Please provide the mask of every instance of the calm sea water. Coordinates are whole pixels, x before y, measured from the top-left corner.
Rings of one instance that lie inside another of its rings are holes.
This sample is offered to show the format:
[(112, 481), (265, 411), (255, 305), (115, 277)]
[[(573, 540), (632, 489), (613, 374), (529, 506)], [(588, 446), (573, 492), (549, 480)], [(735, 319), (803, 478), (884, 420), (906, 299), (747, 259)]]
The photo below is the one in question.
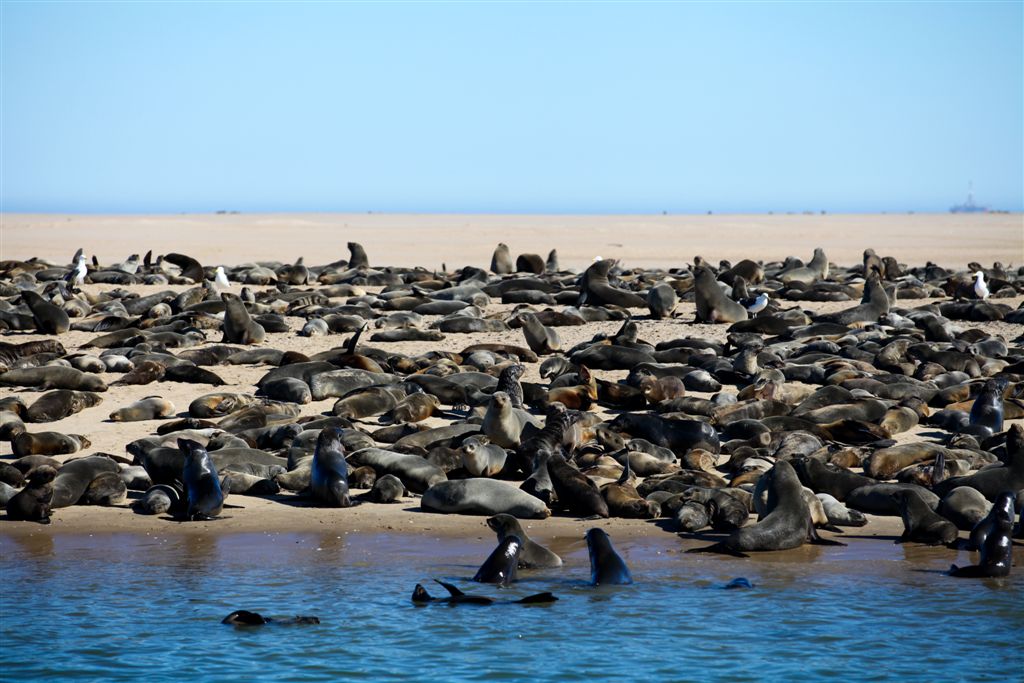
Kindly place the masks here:
[[(850, 548), (807, 548), (748, 560), (680, 554), (668, 533), (663, 541), (616, 542), (637, 580), (631, 587), (587, 587), (588, 561), (582, 539), (555, 546), (567, 561), (562, 570), (524, 573), (521, 582), (505, 591), (468, 581), (493, 546), (492, 537), (458, 540), (386, 535), (280, 534), (209, 537), (122, 535), (9, 537), (0, 533), (0, 680), (127, 680), (168, 681), (273, 680), (586, 681), (612, 679), (661, 681), (839, 679), (1012, 681), (1024, 678), (1024, 568), (1003, 580), (957, 580), (942, 574), (951, 561), (968, 562), (968, 555), (874, 540), (851, 543)], [(469, 592), (510, 599), (549, 589), (562, 599), (549, 606), (413, 606), (409, 598), (417, 581), (439, 596), (444, 589), (426, 582), (435, 577), (450, 579)], [(322, 625), (237, 629), (218, 622), (239, 607), (271, 616), (317, 615)], [(723, 590), (724, 583), (741, 575), (755, 584), (752, 590)]]

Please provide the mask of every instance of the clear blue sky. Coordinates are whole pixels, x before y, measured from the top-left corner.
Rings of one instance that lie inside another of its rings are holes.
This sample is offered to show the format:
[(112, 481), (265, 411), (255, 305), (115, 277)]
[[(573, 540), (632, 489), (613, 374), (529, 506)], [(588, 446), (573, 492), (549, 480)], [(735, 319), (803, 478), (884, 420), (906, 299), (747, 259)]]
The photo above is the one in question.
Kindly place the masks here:
[(978, 203), (1018, 211), (1024, 204), (1024, 21), (1021, 2), (734, 4), (474, 4), (3, 3), (2, 7), (2, 189), (3, 210), (68, 212), (345, 211), (656, 213), (697, 212), (943, 210), (963, 200), (972, 179)]

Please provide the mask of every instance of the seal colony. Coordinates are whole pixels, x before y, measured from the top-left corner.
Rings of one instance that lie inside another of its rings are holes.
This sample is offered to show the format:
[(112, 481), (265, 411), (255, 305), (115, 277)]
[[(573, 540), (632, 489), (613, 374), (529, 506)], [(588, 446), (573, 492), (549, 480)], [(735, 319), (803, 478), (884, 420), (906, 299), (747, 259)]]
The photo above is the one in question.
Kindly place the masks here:
[[(970, 263), (963, 270), (903, 265), (868, 248), (860, 265), (838, 267), (818, 248), (808, 261), (711, 263), (699, 256), (671, 270), (635, 268), (600, 258), (581, 273), (559, 268), (557, 254), (513, 256), (504, 243), (495, 250), (489, 270), (469, 265), (449, 272), (374, 266), (362, 245), (348, 243), (349, 257), (323, 265), (262, 263), (209, 265), (179, 252), (104, 266), (76, 255), (63, 265), (37, 259), (0, 261), (0, 439), (11, 445), (0, 469), (7, 519), (59, 523), (65, 507), (84, 504), (132, 507), (137, 514), (218, 523), (226, 506), (244, 517), (245, 497), (262, 497), (289, 506), (355, 508), (413, 498), (432, 513), (486, 515), (517, 544), (517, 557), (537, 549), (508, 519), (586, 518), (635, 517), (730, 554), (788, 550), (807, 543), (841, 544), (842, 527), (870, 527), (870, 515), (903, 519), (902, 542), (966, 546), (976, 525), (987, 524), (979, 564), (954, 570), (956, 576), (1001, 576), (1012, 568), (1013, 523), (1024, 502), (1024, 270)], [(138, 437), (115, 445), (103, 441), (105, 426), (117, 423)], [(43, 428), (67, 422), (94, 427), (79, 434)], [(591, 555), (604, 556), (608, 535), (592, 534)], [(305, 352), (318, 336), (338, 341), (324, 350)], [(632, 580), (624, 565), (610, 573), (615, 584)], [(519, 560), (501, 565), (514, 575)]]

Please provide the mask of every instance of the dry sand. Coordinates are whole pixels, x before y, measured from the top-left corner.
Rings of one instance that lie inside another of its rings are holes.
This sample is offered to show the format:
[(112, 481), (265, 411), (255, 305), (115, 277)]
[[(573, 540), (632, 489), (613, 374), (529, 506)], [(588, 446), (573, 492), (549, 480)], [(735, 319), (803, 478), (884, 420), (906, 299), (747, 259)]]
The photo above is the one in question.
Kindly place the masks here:
[[(942, 216), (568, 217), (496, 216), (230, 216), (98, 217), (4, 216), (2, 258), (46, 257), (65, 264), (78, 245), (107, 264), (152, 247), (155, 254), (173, 250), (192, 255), (207, 264), (235, 264), (250, 260), (288, 260), (303, 253), (310, 265), (347, 257), (346, 240), (360, 241), (366, 248), (372, 265), (488, 265), (494, 244), (504, 240), (514, 253), (558, 248), (565, 266), (584, 266), (599, 247), (604, 257), (624, 257), (628, 265), (679, 266), (697, 252), (709, 258), (780, 258), (792, 253), (807, 258), (815, 245), (822, 245), (835, 263), (858, 263), (864, 246), (915, 264), (931, 259), (945, 266), (963, 268), (969, 260), (1021, 262), (1022, 252), (1020, 215)], [(0, 535), (116, 532), (209, 534), (241, 532), (380, 531), (435, 535), (480, 535), (483, 518), (421, 512), (415, 497), (394, 505), (366, 504), (344, 510), (313, 508), (289, 494), (270, 499), (230, 495), (224, 520), (180, 524), (163, 517), (138, 516), (126, 508), (73, 507), (56, 510), (50, 527), (2, 520)], [(158, 422), (113, 423), (105, 420), (110, 412), (144, 396), (158, 395), (173, 401), (180, 415), (193, 399), (216, 388), (201, 385), (161, 382), (139, 387), (115, 386), (102, 395), (104, 403), (54, 423), (29, 426), (31, 431), (51, 430), (87, 435), (93, 446), (71, 458), (100, 451), (125, 455), (124, 444), (155, 432)], [(693, 304), (680, 304), (676, 319), (659, 322), (638, 319), (641, 338), (653, 343), (682, 336), (724, 338), (726, 326), (693, 325)], [(486, 341), (525, 344), (520, 330), (490, 334), (449, 334), (443, 342), (387, 344), (387, 348), (410, 355), (434, 348), (458, 351), (469, 344)], [(341, 345), (348, 335), (307, 338), (296, 335), (302, 323), (290, 317), (291, 333), (269, 335), (264, 345), (311, 354)], [(224, 366), (209, 367), (230, 384), (219, 389), (252, 393), (266, 366)], [(578, 535), (596, 523), (564, 517), (530, 522), (530, 532), (543, 539)], [(620, 537), (672, 537), (655, 522), (615, 519), (598, 522)], [(613, 332), (619, 322), (558, 328), (566, 349), (598, 332)], [(850, 531), (859, 535), (892, 537), (903, 530), (898, 518), (874, 518), (867, 528)], [(72, 331), (59, 339), (71, 353), (96, 334)], [(1021, 326), (993, 323), (982, 326), (1011, 340), (1023, 333)], [(303, 405), (302, 416), (329, 413), (334, 399)], [(857, 303), (803, 304), (811, 311), (839, 311)], [(0, 387), (0, 397), (19, 393), (28, 404), (40, 393)], [(921, 428), (899, 437), (903, 441), (938, 435), (933, 429)], [(538, 364), (528, 364), (524, 380), (539, 381)], [(625, 372), (597, 372), (602, 379), (620, 379)], [(15, 335), (7, 340), (21, 342), (41, 338), (35, 335)], [(10, 443), (1, 443), (0, 456), (11, 456)], [(141, 295), (167, 288), (139, 286)], [(112, 288), (107, 285), (86, 285), (87, 292)], [(512, 306), (494, 305), (490, 312), (509, 311)], [(109, 384), (120, 377), (109, 373), (103, 377)], [(662, 248), (667, 235), (672, 235), (671, 246)], [(1016, 307), (1021, 298), (1002, 300)], [(901, 302), (912, 307), (925, 301)]]
[(629, 266), (671, 267), (689, 263), (698, 254), (714, 263), (721, 259), (779, 260), (791, 255), (809, 260), (814, 247), (823, 247), (834, 263), (859, 263), (865, 247), (904, 262), (921, 265), (930, 260), (951, 268), (966, 268), (967, 262), (1019, 264), (1024, 260), (1024, 216), (1017, 214), (685, 215), (554, 216), (518, 215), (322, 214), (192, 214), (137, 216), (0, 214), (0, 259), (36, 256), (65, 264), (79, 245), (105, 263), (119, 262), (131, 254), (185, 252), (206, 265), (230, 265), (263, 260), (292, 261), (303, 255), (311, 265), (347, 258), (346, 241), (363, 243), (373, 264), (456, 268), (465, 265), (487, 266), (495, 243), (506, 242), (514, 254), (558, 251), (563, 267), (582, 268), (596, 256), (621, 259)]

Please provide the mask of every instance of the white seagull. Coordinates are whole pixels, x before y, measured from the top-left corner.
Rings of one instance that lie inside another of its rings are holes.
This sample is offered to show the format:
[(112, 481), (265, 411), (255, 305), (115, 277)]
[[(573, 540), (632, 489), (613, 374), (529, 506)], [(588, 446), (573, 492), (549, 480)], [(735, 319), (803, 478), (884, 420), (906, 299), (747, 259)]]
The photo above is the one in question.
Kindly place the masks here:
[(228, 288), (230, 285), (225, 272), (223, 266), (217, 266), (215, 273), (214, 279), (214, 283), (219, 287), (224, 288)]
[(974, 274), (976, 279), (974, 283), (974, 291), (978, 298), (983, 300), (988, 298), (990, 293), (987, 285), (984, 279), (984, 273), (979, 270)]
[(84, 282), (87, 272), (86, 260), (83, 254), (79, 254), (75, 265), (65, 278), (69, 286), (72, 290), (81, 286)]

